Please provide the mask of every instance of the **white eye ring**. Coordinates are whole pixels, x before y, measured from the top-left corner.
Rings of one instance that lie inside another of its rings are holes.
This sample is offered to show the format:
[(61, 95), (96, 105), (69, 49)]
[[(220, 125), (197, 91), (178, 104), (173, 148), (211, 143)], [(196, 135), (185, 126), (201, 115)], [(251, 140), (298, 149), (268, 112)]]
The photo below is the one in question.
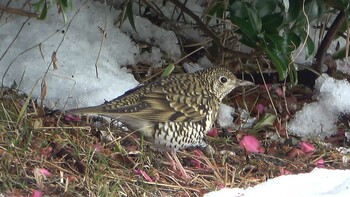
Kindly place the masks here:
[(228, 82), (228, 78), (225, 76), (221, 76), (219, 79), (220, 83), (224, 84)]

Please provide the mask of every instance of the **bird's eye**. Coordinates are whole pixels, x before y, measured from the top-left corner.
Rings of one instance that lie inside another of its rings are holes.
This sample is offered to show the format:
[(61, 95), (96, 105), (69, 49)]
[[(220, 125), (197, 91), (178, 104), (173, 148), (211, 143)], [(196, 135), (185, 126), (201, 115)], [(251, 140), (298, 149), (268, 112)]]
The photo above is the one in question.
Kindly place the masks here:
[(224, 84), (228, 81), (227, 77), (223, 76), (222, 75), (219, 79), (219, 81), (223, 84)]

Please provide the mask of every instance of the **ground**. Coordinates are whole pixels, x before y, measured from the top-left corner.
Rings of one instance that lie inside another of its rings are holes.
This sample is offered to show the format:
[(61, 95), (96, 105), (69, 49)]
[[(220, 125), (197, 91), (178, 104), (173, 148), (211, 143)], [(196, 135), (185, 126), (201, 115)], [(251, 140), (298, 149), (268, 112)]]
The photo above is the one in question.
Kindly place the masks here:
[[(183, 151), (178, 153), (180, 160), (192, 179), (187, 182), (182, 179), (179, 172), (174, 172), (168, 165), (164, 164), (166, 160), (165, 154), (156, 150), (136, 132), (129, 131), (121, 125), (106, 121), (100, 117), (75, 117), (58, 110), (53, 111), (43, 108), (35, 101), (16, 91), (8, 89), (1, 89), (0, 132), (0, 194), (7, 196), (35, 196), (35, 191), (47, 196), (172, 196), (176, 195), (185, 196), (201, 196), (205, 193), (224, 187), (233, 187), (244, 188), (256, 185), (272, 178), (289, 173), (294, 174), (312, 171), (316, 166), (331, 169), (347, 169), (349, 163), (343, 160), (344, 156), (336, 148), (349, 145), (344, 136), (344, 130), (348, 129), (348, 117), (344, 115), (343, 121), (338, 122), (339, 132), (324, 142), (314, 141), (309, 142), (317, 148), (311, 152), (305, 153), (299, 145), (300, 139), (296, 136), (287, 135), (284, 127), (285, 123), (310, 97), (301, 99), (294, 97), (293, 90), (287, 90), (289, 96), (284, 97), (280, 95), (278, 86), (269, 88), (276, 111), (277, 118), (274, 124), (257, 130), (249, 129), (239, 129), (233, 132), (233, 128), (222, 129), (215, 125), (219, 133), (206, 138), (208, 142), (216, 151), (212, 158), (203, 155), (200, 151), (195, 149)], [(261, 103), (265, 108), (263, 113), (274, 112), (273, 107), (263, 98), (268, 98), (265, 86), (258, 86), (248, 90), (243, 94), (236, 92), (228, 96), (224, 102), (237, 108), (245, 106), (251, 113), (251, 117), (261, 118), (259, 110), (255, 109), (256, 103)], [(239, 146), (239, 141), (246, 135), (253, 135), (261, 142), (263, 153), (250, 153)], [(240, 124), (236, 117), (235, 125)], [(277, 139), (270, 136), (276, 133)], [(322, 158), (323, 162), (315, 162)]]

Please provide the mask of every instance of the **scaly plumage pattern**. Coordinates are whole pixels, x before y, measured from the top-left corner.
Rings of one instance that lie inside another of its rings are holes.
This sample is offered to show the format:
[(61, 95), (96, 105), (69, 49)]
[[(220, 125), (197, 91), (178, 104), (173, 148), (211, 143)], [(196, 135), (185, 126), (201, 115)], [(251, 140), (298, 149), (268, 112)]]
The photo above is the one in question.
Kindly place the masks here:
[(113, 100), (98, 106), (70, 110), (69, 113), (80, 114), (97, 114), (117, 119), (133, 130), (137, 130), (143, 133), (147, 138), (152, 140), (157, 147), (173, 151), (193, 146), (198, 146), (203, 148), (207, 146), (203, 139), (206, 134), (212, 126), (217, 116), (219, 105), (224, 97), (237, 86), (252, 85), (251, 82), (244, 81), (237, 79), (229, 69), (222, 67), (215, 67), (194, 73), (173, 75), (161, 78), (151, 83), (137, 87), (127, 92), (123, 95)]
[(231, 71), (223, 67), (216, 67), (190, 74), (181, 74), (168, 76), (160, 79), (152, 83), (137, 87), (127, 92), (123, 95), (107, 103), (97, 106), (70, 110), (69, 112), (75, 114), (97, 114), (106, 116), (117, 119), (123, 122), (132, 129), (141, 131), (147, 137), (153, 139), (156, 146), (178, 150), (192, 146), (207, 146), (203, 141), (203, 137), (211, 127), (217, 116), (219, 105), (224, 97), (233, 89), (238, 86), (247, 85), (251, 85), (250, 82), (240, 80), (235, 77)]

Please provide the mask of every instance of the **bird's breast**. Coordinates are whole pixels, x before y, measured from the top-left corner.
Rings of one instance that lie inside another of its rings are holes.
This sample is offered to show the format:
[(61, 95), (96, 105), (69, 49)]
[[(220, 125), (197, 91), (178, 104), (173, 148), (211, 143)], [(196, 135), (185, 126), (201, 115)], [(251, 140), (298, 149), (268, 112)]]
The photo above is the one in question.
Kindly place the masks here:
[(160, 123), (155, 126), (155, 130), (153, 138), (154, 138), (154, 144), (158, 147), (167, 149), (178, 150), (184, 149), (190, 147), (197, 146), (200, 141), (202, 140), (206, 133), (208, 128), (202, 120), (198, 122), (172, 122)]

